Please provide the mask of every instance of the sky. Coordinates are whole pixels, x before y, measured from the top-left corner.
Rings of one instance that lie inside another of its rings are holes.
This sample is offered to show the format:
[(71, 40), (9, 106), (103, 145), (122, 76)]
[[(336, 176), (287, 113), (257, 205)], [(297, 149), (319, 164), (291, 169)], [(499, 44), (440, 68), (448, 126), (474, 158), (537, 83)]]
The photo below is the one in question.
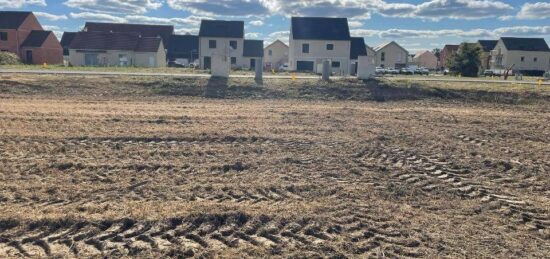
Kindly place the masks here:
[(17, 10), (34, 12), (45, 29), (54, 31), (59, 39), (64, 31), (79, 31), (86, 21), (174, 25), (177, 34), (198, 33), (201, 19), (244, 20), (245, 24), (246, 39), (263, 39), (266, 45), (278, 39), (288, 43), (291, 16), (347, 17), (352, 36), (364, 37), (366, 44), (373, 47), (394, 40), (412, 53), (442, 47), (446, 44), (457, 44), (463, 42), (474, 42), (480, 39), (496, 39), (502, 36), (529, 37), (543, 37), (550, 43), (550, 1), (530, 0), (409, 0), (306, 0), (0, 0), (0, 10)]

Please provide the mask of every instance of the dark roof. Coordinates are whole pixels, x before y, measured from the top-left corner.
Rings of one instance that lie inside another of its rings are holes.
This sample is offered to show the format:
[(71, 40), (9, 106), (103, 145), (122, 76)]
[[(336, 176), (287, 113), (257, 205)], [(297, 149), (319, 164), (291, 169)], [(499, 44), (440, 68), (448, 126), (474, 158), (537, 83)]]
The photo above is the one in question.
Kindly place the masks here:
[(243, 52), (243, 56), (246, 57), (262, 57), (264, 56), (263, 45), (263, 40), (244, 40)]
[(481, 46), (483, 51), (485, 52), (489, 52), (493, 50), (498, 42), (498, 40), (479, 40), (478, 42)]
[(28, 16), (32, 14), (32, 12), (10, 11), (1, 11), (0, 14), (0, 29), (18, 29), (22, 24)]
[(134, 50), (134, 51), (139, 52), (157, 52), (162, 43), (162, 38), (158, 37), (140, 37)]
[(501, 39), (506, 47), (507, 50), (531, 51), (550, 51), (550, 50), (546, 42), (543, 38), (520, 38), (506, 37), (502, 37)]
[(201, 22), (199, 34), (200, 37), (212, 37), (233, 38), (244, 38), (244, 21), (234, 21), (212, 20), (202, 20)]
[(358, 56), (366, 56), (367, 54), (367, 50), (365, 42), (363, 37), (352, 37), (351, 40), (351, 44), (350, 59), (358, 59)]
[(169, 40), (167, 57), (169, 58), (167, 59), (185, 58), (192, 59), (190, 55), (198, 56), (199, 48), (199, 37), (195, 35), (172, 35)]
[(454, 45), (448, 44), (444, 46), (443, 50), (448, 49), (446, 50), (453, 51), (457, 51), (459, 49), (460, 45)]
[(87, 32), (79, 32), (72, 41), (69, 48), (72, 49), (97, 50), (121, 50), (145, 52), (157, 52), (162, 38), (144, 37), (140, 37), (140, 35), (136, 33)]
[(332, 18), (310, 17), (292, 17), (291, 26), (293, 39), (314, 40), (350, 40), (350, 33), (347, 18)]
[(61, 39), (60, 44), (64, 47), (68, 47), (71, 43), (74, 38), (77, 34), (76, 32), (64, 32)]
[(25, 40), (21, 46), (22, 47), (41, 47), (48, 37), (53, 32), (49, 31), (41, 31), (33, 30), (28, 36)]
[(136, 33), (144, 37), (162, 37), (166, 48), (170, 36), (174, 34), (174, 26), (170, 25), (159, 25), (137, 24), (108, 23), (86, 22), (85, 27), (85, 31), (92, 32), (109, 32), (132, 33)]

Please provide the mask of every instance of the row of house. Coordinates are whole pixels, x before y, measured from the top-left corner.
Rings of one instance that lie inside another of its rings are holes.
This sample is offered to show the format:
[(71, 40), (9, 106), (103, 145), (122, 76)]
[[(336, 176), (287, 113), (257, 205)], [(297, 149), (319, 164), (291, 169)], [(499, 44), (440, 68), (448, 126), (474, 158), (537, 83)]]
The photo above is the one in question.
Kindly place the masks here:
[[(356, 73), (359, 56), (368, 56), (373, 66), (399, 69), (412, 64), (432, 69), (444, 68), (448, 59), (459, 50), (459, 45), (445, 45), (438, 58), (430, 51), (420, 52), (411, 57), (408, 51), (394, 41), (371, 48), (365, 44), (363, 37), (351, 37), (347, 18), (301, 17), (291, 17), (289, 45), (277, 40), (264, 48), (263, 41), (245, 39), (245, 27), (243, 21), (202, 20), (198, 35), (177, 35), (172, 25), (148, 25), (87, 22), (80, 32), (65, 32), (60, 42), (51, 31), (44, 30), (32, 12), (2, 11), (0, 15), (0, 51), (8, 51), (18, 54), (25, 63), (36, 64), (48, 63), (55, 64), (64, 62), (76, 66), (133, 66), (156, 67), (166, 66), (167, 62), (175, 62), (181, 64), (196, 63), (203, 69), (211, 69), (213, 57), (224, 57), (233, 69), (254, 69), (259, 59), (263, 58), (263, 67), (267, 69), (276, 69), (288, 63), (288, 70), (319, 72), (324, 61), (328, 59), (333, 73), (344, 75)], [(477, 42), (483, 51), (482, 58), (482, 69), (501, 69), (513, 66), (515, 70), (528, 71), (544, 71), (550, 69), (550, 51), (544, 39), (503, 37), (498, 40), (481, 40)]]

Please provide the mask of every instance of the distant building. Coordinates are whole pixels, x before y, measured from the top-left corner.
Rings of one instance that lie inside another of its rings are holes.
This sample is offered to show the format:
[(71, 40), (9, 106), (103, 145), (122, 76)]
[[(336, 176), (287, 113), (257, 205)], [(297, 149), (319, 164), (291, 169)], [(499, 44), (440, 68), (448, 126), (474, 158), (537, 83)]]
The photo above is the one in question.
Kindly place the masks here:
[(170, 38), (174, 33), (174, 26), (170, 25), (160, 25), (138, 24), (116, 23), (108, 23), (90, 22), (86, 22), (83, 31), (90, 32), (108, 32), (129, 33), (133, 33), (137, 34), (142, 37), (161, 37), (163, 41), (163, 46), (167, 49), (170, 42)]
[(459, 47), (459, 45), (454, 45), (446, 44), (442, 50), (441, 50), (439, 62), (439, 68), (445, 69), (443, 68), (448, 68), (447, 64), (447, 60), (458, 51)]
[(349, 74), (350, 62), (351, 38), (347, 18), (332, 18), (310, 17), (292, 17), (289, 43), (289, 67), (291, 70), (300, 71), (319, 72), (324, 60), (330, 60), (333, 73), (343, 75)]
[(50, 31), (44, 31), (34, 14), (30, 12), (0, 11), (0, 51), (6, 51), (14, 53), (18, 55), (24, 63), (31, 64), (41, 64), (45, 63), (52, 64), (59, 64), (63, 62), (62, 48), (54, 33)]
[(273, 69), (277, 70), (281, 66), (289, 62), (288, 58), (289, 52), (289, 48), (286, 44), (279, 40), (277, 40), (264, 48), (264, 67), (269, 70)]
[(498, 40), (479, 40), (478, 43), (481, 46), (482, 52), (480, 59), (481, 59), (481, 66), (482, 70), (486, 70), (490, 68), (491, 52), (495, 47), (498, 42)]
[(243, 64), (244, 64), (242, 68), (247, 69), (251, 69), (251, 70), (255, 69), (256, 65), (262, 66), (263, 68), (263, 64), (256, 64), (258, 60), (262, 59), (264, 57), (263, 44), (263, 40), (244, 40), (243, 59)]
[(421, 51), (423, 52), (418, 52), (414, 57), (412, 63), (413, 63), (418, 66), (430, 69), (436, 69), (438, 64), (438, 60), (436, 56), (430, 51)]
[(388, 43), (382, 44), (374, 48), (376, 52), (376, 66), (388, 68), (394, 68), (399, 69), (407, 66), (408, 62), (408, 58), (409, 54), (407, 50), (402, 47), (394, 41)]
[(76, 34), (69, 47), (69, 63), (75, 66), (127, 66), (150, 67), (162, 67), (166, 66), (166, 52), (164, 48), (162, 38), (158, 37), (143, 37), (136, 33), (97, 32), (80, 32)]
[(172, 61), (182, 65), (187, 65), (194, 62), (199, 59), (199, 37), (195, 35), (170, 35), (167, 53), (167, 57), (169, 61)]
[(231, 68), (237, 68), (242, 67), (246, 64), (243, 58), (244, 46), (244, 21), (238, 21), (206, 20), (202, 20), (201, 22), (199, 34), (199, 43), (200, 67), (203, 69), (210, 69), (212, 65), (212, 57), (217, 56), (230, 59)]
[(364, 41), (364, 37), (351, 37), (350, 61), (351, 65), (350, 70), (350, 74), (357, 74), (359, 56), (367, 56), (367, 47)]
[(522, 72), (526, 74), (542, 75), (546, 71), (550, 71), (550, 49), (543, 38), (524, 38), (502, 37), (498, 41), (491, 53), (491, 69), (504, 69), (513, 67), (513, 70)]

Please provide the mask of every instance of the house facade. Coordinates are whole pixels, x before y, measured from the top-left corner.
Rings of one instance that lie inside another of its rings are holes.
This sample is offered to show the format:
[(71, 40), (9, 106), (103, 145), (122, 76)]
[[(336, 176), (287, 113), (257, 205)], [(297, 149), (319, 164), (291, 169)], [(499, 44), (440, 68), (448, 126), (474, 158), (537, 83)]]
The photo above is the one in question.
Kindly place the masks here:
[(446, 44), (442, 50), (441, 50), (439, 62), (439, 68), (443, 69), (448, 68), (447, 64), (447, 60), (453, 55), (456, 54), (459, 48), (459, 45), (454, 45)]
[(14, 53), (20, 57), (22, 61), (28, 64), (41, 64), (45, 63), (52, 64), (57, 64), (62, 63), (62, 48), (59, 42), (55, 36), (51, 31), (44, 31), (34, 14), (30, 12), (2, 11), (0, 13), (0, 51), (6, 51)]
[(288, 54), (289, 56), (289, 46), (279, 40), (276, 40), (264, 49), (264, 67), (268, 70), (274, 69), (276, 70), (283, 65), (289, 62)]
[(436, 56), (430, 51), (423, 51), (416, 54), (413, 59), (413, 63), (418, 66), (430, 69), (436, 69), (438, 64), (438, 60)]
[(243, 64), (245, 64), (241, 67), (244, 69), (248, 69), (253, 70), (256, 68), (256, 65), (262, 66), (263, 68), (263, 64), (260, 63), (264, 56), (263, 45), (263, 40), (244, 40), (243, 48)]
[(514, 71), (520, 71), (526, 74), (541, 74), (550, 70), (550, 50), (546, 42), (543, 38), (523, 38), (502, 37), (498, 41), (491, 53), (491, 69), (500, 69), (513, 68)]
[(408, 62), (408, 58), (409, 54), (407, 50), (402, 47), (394, 41), (388, 43), (380, 45), (374, 48), (376, 52), (376, 66), (381, 67), (390, 68), (394, 68), (399, 69), (407, 66)]
[(238, 21), (206, 20), (201, 21), (199, 36), (199, 56), (201, 69), (211, 69), (213, 56), (221, 57), (228, 60), (232, 68), (237, 68), (244, 65), (243, 55), (244, 43), (244, 21)]
[(199, 59), (199, 37), (195, 35), (170, 35), (167, 53), (169, 61), (173, 61), (179, 64), (183, 65), (187, 65), (196, 61)]
[(74, 66), (127, 66), (150, 67), (162, 67), (166, 66), (166, 53), (161, 37), (142, 37), (138, 34), (132, 33), (91, 32), (78, 32), (69, 46), (69, 63)]
[(347, 18), (330, 18), (308, 17), (292, 17), (289, 43), (289, 66), (290, 70), (312, 72), (320, 72), (322, 68), (322, 63), (326, 60), (330, 60), (332, 72), (339, 75), (349, 75), (350, 61), (351, 40)]
[(482, 51), (480, 59), (481, 61), (481, 67), (482, 71), (485, 70), (490, 69), (491, 53), (491, 52), (495, 47), (498, 42), (498, 40), (479, 40), (478, 43), (480, 46)]

